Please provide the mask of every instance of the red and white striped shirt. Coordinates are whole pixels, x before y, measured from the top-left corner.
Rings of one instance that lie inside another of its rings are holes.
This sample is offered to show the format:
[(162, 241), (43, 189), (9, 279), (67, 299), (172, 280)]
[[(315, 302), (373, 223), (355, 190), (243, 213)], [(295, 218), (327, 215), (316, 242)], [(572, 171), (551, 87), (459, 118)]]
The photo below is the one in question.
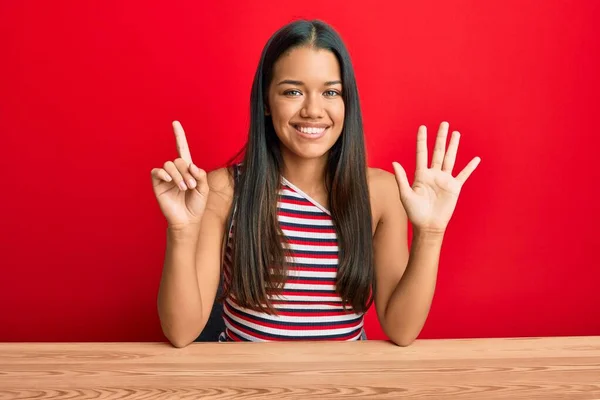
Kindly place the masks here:
[[(354, 312), (350, 306), (343, 309), (342, 300), (335, 291), (335, 285), (338, 266), (338, 243), (330, 212), (288, 181), (282, 177), (279, 202), (277, 207), (279, 224), (289, 243), (288, 274), (283, 290), (279, 296), (268, 296), (277, 311), (277, 316), (240, 307), (231, 296), (224, 300), (223, 315), (226, 328), (220, 337), (219, 341), (268, 341), (291, 340), (359, 340), (363, 338), (364, 315)], [(224, 260), (224, 285), (230, 283), (231, 254), (231, 240), (232, 236), (230, 232)]]

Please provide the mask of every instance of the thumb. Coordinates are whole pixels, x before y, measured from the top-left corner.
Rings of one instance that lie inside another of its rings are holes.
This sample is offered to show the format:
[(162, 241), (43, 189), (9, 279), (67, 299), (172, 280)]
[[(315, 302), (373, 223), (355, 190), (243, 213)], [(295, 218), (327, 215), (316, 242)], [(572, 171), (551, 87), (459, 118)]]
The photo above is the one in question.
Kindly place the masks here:
[(412, 190), (410, 185), (405, 171), (401, 165), (396, 162), (392, 162), (395, 173), (396, 180), (400, 191), (401, 196), (405, 196), (409, 194)]

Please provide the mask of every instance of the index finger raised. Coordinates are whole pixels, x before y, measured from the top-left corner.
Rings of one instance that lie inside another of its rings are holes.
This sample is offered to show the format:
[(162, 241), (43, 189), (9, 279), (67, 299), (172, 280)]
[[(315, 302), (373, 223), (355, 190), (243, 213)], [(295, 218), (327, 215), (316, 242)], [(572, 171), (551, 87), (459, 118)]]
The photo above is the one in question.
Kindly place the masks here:
[(191, 155), (183, 127), (179, 121), (174, 121), (172, 123), (176, 141), (178, 153), (180, 158), (184, 159), (188, 165), (188, 166), (192, 164), (192, 159)]

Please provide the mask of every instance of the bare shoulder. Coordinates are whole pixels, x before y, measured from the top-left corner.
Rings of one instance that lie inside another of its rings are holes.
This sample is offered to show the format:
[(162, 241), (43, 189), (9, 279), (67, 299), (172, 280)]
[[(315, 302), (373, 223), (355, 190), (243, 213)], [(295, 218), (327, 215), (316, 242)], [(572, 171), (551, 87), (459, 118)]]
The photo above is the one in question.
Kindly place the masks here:
[(367, 179), (371, 188), (371, 184), (379, 185), (380, 186), (393, 183), (395, 184), (395, 176), (391, 173), (387, 171), (380, 168), (372, 168), (368, 168)]
[(231, 170), (231, 168), (223, 167), (211, 171), (207, 173), (207, 177), (209, 186), (211, 191), (213, 190), (219, 192), (226, 192), (233, 196), (233, 176)]
[(372, 213), (375, 227), (379, 224), (385, 212), (386, 208), (391, 207), (402, 207), (401, 204), (397, 182), (394, 174), (379, 168), (368, 168), (367, 179), (369, 187)]
[(207, 180), (210, 190), (207, 202), (206, 210), (212, 212), (217, 215), (220, 219), (225, 220), (229, 213), (232, 203), (234, 187), (234, 181), (231, 168), (224, 167), (213, 170), (207, 173)]

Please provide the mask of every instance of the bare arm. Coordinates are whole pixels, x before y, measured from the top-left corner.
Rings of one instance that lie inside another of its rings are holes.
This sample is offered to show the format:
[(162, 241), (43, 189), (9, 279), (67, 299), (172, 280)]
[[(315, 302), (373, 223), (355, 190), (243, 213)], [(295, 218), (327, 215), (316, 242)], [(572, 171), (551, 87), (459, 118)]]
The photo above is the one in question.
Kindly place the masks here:
[(231, 203), (232, 190), (227, 169), (219, 169), (208, 174), (208, 182), (211, 189), (204, 214), (199, 225), (185, 226), (181, 228), (168, 228), (167, 233), (167, 248), (158, 298), (158, 309), (163, 331), (168, 340), (176, 347), (183, 347), (193, 342), (203, 330), (210, 315), (218, 287), (220, 277), (222, 240), (227, 216)]
[(158, 312), (163, 332), (168, 340), (176, 347), (182, 347), (192, 342), (203, 328), (203, 306), (198, 281), (195, 257), (199, 235), (200, 226), (187, 226), (177, 229), (167, 228), (167, 240), (165, 257), (158, 295)]
[(410, 253), (407, 244), (407, 217), (400, 200), (394, 176), (382, 170), (373, 185), (377, 195), (377, 202), (381, 215), (374, 237), (375, 267), (377, 290), (375, 301), (379, 320), (386, 335), (395, 343), (402, 346), (410, 345), (416, 338), (425, 324), (432, 302), (435, 289), (442, 236), (433, 237), (414, 230)]
[[(382, 173), (376, 189), (382, 199), (378, 209), (382, 210), (380, 219), (374, 239), (376, 276), (378, 287), (376, 297), (377, 312), (385, 332), (398, 345), (408, 345), (416, 339), (425, 323), (433, 300), (443, 237), (456, 205), (462, 186), (480, 162), (480, 157), (474, 157), (456, 177), (452, 176), (460, 135), (454, 130), (446, 152), (446, 142), (449, 126), (448, 122), (442, 122), (439, 127), (430, 168), (428, 168), (427, 131), (425, 126), (420, 126), (417, 135), (417, 158), (414, 184), (410, 186), (404, 168), (398, 163), (394, 163), (395, 176), (388, 173)], [(409, 254), (405, 245), (408, 218), (413, 225), (413, 238)]]
[(225, 222), (231, 204), (232, 186), (227, 169), (219, 169), (207, 174), (193, 163), (183, 128), (176, 120), (173, 126), (180, 158), (166, 162), (163, 168), (155, 168), (152, 172), (153, 188), (161, 209), (168, 222), (166, 252), (157, 300), (158, 312), (163, 332), (169, 341), (176, 347), (183, 347), (195, 340), (202, 331), (210, 315), (219, 282), (221, 255), (221, 247)]

